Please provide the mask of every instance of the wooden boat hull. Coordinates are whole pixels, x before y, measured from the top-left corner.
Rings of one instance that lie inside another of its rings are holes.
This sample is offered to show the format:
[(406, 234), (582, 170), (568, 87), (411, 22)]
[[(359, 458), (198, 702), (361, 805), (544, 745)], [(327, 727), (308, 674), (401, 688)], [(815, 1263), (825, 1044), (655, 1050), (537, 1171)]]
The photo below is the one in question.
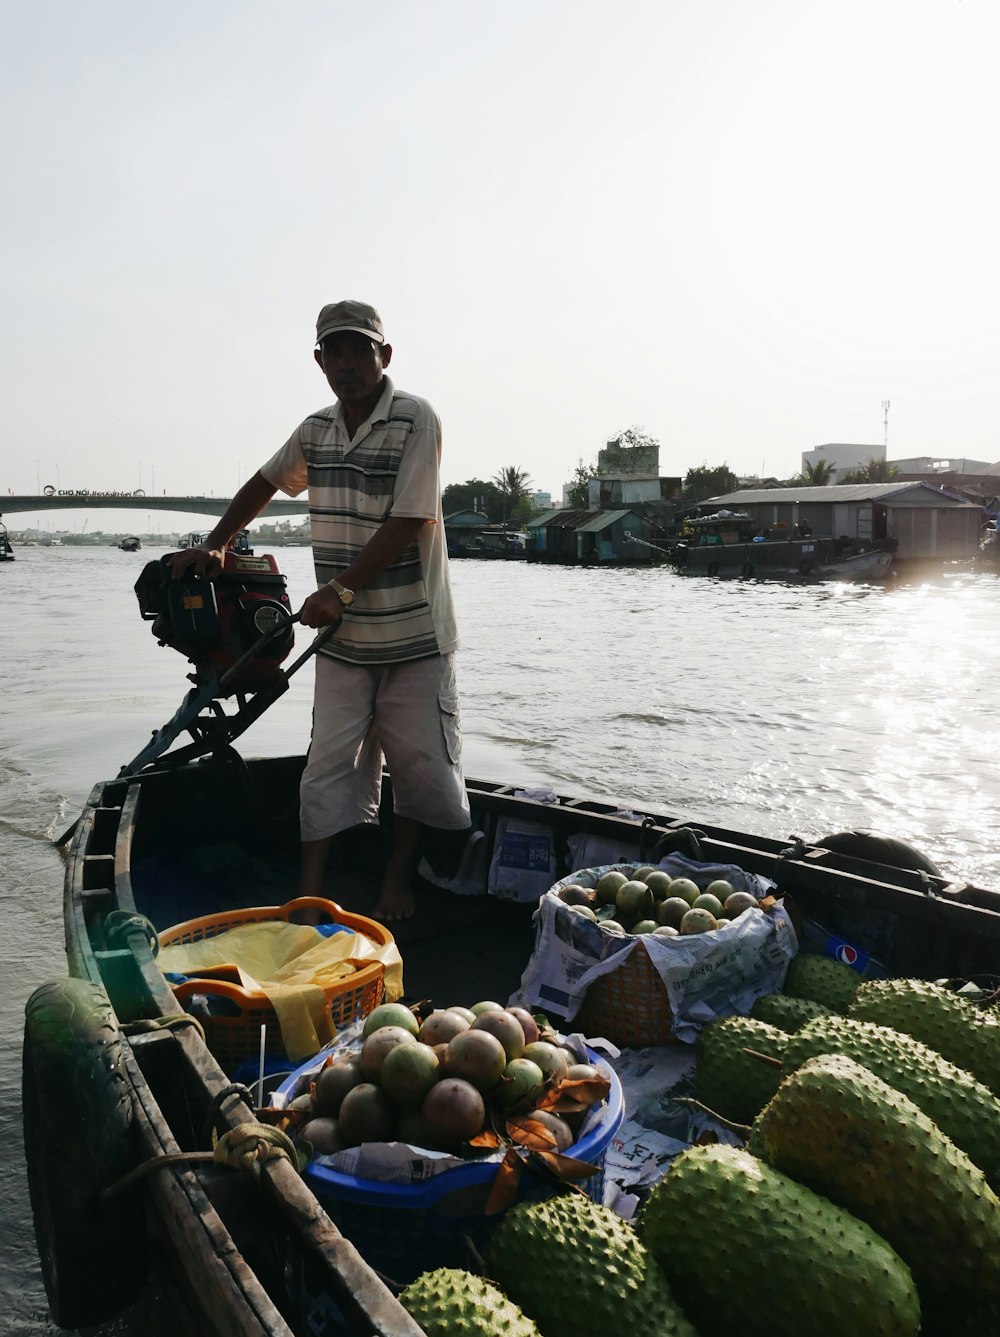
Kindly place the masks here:
[(884, 581), (891, 576), (894, 558), (890, 551), (877, 549), (856, 553), (840, 551), (833, 540), (786, 540), (689, 546), (680, 543), (673, 551), (673, 561), (682, 574), (727, 578), (765, 578), (800, 581), (837, 580), (862, 581)]
[[(336, 1229), (288, 1160), (263, 1161), (250, 1173), (204, 1163), (162, 1163), (162, 1157), (205, 1149), (212, 1126), (220, 1134), (247, 1121), (249, 1110), (169, 987), (155, 960), (155, 930), (224, 906), (281, 904), (295, 894), (298, 849), (296, 795), (302, 757), (243, 762), (231, 751), (223, 758), (171, 767), (167, 763), (95, 787), (73, 836), (66, 872), (64, 912), (69, 974), (106, 989), (124, 1036), (124, 1066), (132, 1096), (131, 1140), (135, 1164), (158, 1163), (138, 1183), (157, 1267), (141, 1303), (173, 1296), (177, 1331), (245, 1337), (249, 1334), (364, 1332), (404, 1337), (420, 1331), (399, 1305), (391, 1289)], [(573, 870), (572, 841), (583, 835), (638, 860), (653, 860), (672, 847), (770, 877), (800, 916), (876, 955), (889, 973), (949, 977), (994, 971), (1000, 956), (1000, 893), (949, 881), (919, 868), (901, 869), (839, 852), (689, 822), (679, 815), (645, 811), (624, 819), (616, 802), (562, 798), (554, 804), (523, 797), (511, 786), (469, 781), (470, 802), (485, 856), (493, 849), (503, 822), (533, 823), (551, 847), (555, 878)], [(425, 881), (417, 888), (418, 915), (398, 928), (408, 998), (434, 997), (445, 1005), (510, 996), (533, 949), (532, 902), (487, 895), (457, 895)], [(384, 830), (368, 827), (338, 839), (330, 875), (330, 896), (362, 914), (371, 908), (386, 847)], [(436, 868), (457, 872), (456, 850), (442, 849)], [(486, 880), (487, 856), (465, 875)], [(391, 785), (385, 785), (384, 818), (391, 812)], [(322, 1296), (328, 1318), (317, 1319), (317, 1296)]]

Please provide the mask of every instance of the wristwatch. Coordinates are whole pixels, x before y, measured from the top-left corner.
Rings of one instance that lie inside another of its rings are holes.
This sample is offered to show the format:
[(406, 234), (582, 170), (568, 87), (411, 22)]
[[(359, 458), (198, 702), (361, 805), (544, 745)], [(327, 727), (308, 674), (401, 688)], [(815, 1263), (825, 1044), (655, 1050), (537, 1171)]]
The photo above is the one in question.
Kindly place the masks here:
[(355, 592), (343, 585), (335, 579), (331, 579), (328, 583), (334, 590), (337, 594), (345, 608), (350, 607), (355, 600), (356, 596)]

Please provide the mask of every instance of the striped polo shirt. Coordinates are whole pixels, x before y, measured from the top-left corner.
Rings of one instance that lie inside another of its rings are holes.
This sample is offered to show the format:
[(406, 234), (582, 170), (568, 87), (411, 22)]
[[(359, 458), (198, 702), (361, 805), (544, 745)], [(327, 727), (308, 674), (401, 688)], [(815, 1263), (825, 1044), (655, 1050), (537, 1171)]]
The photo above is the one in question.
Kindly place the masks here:
[(440, 492), (441, 427), (436, 414), (427, 401), (395, 389), (387, 375), (382, 378), (383, 392), (370, 418), (349, 439), (340, 402), (307, 417), (278, 452), (259, 470), (264, 479), (292, 498), (307, 488), (316, 579), (320, 586), (341, 575), (388, 517), (423, 518), (432, 522), (423, 526), (411, 546), (361, 590), (320, 653), (358, 665), (395, 663), (447, 653), (457, 648), (458, 640), (450, 583)]

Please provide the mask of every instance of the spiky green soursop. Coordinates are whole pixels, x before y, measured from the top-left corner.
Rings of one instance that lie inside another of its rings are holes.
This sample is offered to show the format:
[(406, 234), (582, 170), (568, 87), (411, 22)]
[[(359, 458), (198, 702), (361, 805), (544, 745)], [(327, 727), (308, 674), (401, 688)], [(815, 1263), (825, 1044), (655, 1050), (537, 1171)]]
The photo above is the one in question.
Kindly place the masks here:
[(717, 1144), (691, 1147), (676, 1158), (665, 1176), (654, 1187), (642, 1211), (638, 1229), (693, 1323), (704, 1334), (731, 1333), (746, 1337), (801, 1337), (807, 1333), (831, 1337), (911, 1337), (920, 1330), (920, 1305), (910, 1271), (893, 1249), (870, 1226), (742, 1149)]
[(864, 1220), (893, 1247), (910, 1268), (923, 1305), (939, 1312), (976, 1310), (983, 1332), (1000, 1330), (1000, 1203), (981, 1172), (910, 1099), (880, 1079), (869, 1069), (842, 1055), (828, 1055), (810, 1060), (785, 1079), (753, 1127), (754, 1146), (768, 1163)]
[(871, 980), (862, 984), (848, 1012), (853, 1018), (886, 1026), (913, 1036), (959, 1067), (966, 1069), (996, 1095), (1000, 1095), (1000, 1026), (994, 1013), (982, 1011), (948, 988), (918, 979)]
[(673, 1298), (665, 1278), (629, 1223), (577, 1192), (539, 1202), (519, 1204), (510, 1209), (494, 1233), (487, 1248), (487, 1265), (505, 1292), (535, 1320), (546, 1337), (579, 1337), (585, 1333), (626, 1332), (661, 1337), (698, 1337)]
[(752, 1056), (747, 1050), (776, 1059), (782, 1059), (787, 1039), (786, 1033), (764, 1022), (741, 1016), (732, 1016), (714, 1022), (702, 1029), (698, 1044), (698, 1059), (694, 1078), (696, 1096), (704, 1105), (725, 1119), (748, 1125), (772, 1097), (781, 1078), (781, 1069)]
[(801, 953), (790, 960), (781, 992), (791, 997), (803, 998), (823, 1005), (832, 1011), (845, 1013), (853, 1000), (862, 979), (859, 973), (830, 957), (816, 954)]
[(780, 993), (773, 993), (757, 998), (750, 1011), (751, 1018), (764, 1022), (790, 1034), (795, 1032), (803, 1025), (819, 1016), (830, 1015), (833, 1009), (809, 999), (793, 997)]
[(794, 1035), (788, 1036), (782, 1060), (782, 1075), (790, 1074), (810, 1058), (832, 1053), (843, 1054), (868, 1068), (889, 1085), (909, 1097), (937, 1127), (981, 1169), (992, 1187), (1000, 1183), (1000, 1102), (986, 1087), (919, 1041), (889, 1028), (836, 1015), (811, 1021)]
[(541, 1337), (538, 1327), (495, 1285), (483, 1278), (459, 1269), (442, 1268), (421, 1274), (398, 1296), (401, 1304), (429, 1337), (529, 1337)]

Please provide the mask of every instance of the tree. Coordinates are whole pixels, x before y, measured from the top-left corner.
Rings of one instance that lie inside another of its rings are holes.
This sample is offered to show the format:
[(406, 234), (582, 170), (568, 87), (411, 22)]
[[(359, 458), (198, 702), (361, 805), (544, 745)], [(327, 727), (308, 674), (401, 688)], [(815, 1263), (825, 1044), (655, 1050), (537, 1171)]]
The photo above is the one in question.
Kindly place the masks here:
[(846, 483), (882, 483), (891, 482), (897, 479), (899, 474), (899, 466), (882, 459), (872, 457), (864, 464), (846, 474), (842, 481)]
[(818, 461), (806, 463), (801, 473), (793, 477), (790, 481), (789, 486), (828, 486), (834, 483), (835, 467), (825, 459), (820, 458)]
[(581, 458), (566, 492), (567, 505), (575, 509), (587, 509), (589, 502), (589, 480), (596, 476), (596, 465), (585, 466)]
[(683, 488), (683, 498), (692, 503), (697, 503), (710, 497), (727, 494), (738, 489), (739, 479), (727, 465), (710, 468), (705, 466), (689, 469), (685, 477)]
[(506, 522), (508, 515), (512, 514), (519, 502), (529, 499), (531, 492), (531, 481), (528, 474), (515, 466), (505, 466), (494, 477), (493, 482), (502, 499), (503, 507), (502, 521)]
[(633, 425), (622, 430), (615, 438), (611, 438), (608, 442), (609, 446), (616, 445), (622, 448), (642, 448), (654, 447), (659, 448), (659, 441), (643, 429)]
[(503, 509), (502, 497), (494, 483), (478, 479), (473, 479), (461, 484), (450, 484), (442, 490), (442, 508), (445, 515), (464, 510), (477, 510), (492, 520), (500, 520)]

